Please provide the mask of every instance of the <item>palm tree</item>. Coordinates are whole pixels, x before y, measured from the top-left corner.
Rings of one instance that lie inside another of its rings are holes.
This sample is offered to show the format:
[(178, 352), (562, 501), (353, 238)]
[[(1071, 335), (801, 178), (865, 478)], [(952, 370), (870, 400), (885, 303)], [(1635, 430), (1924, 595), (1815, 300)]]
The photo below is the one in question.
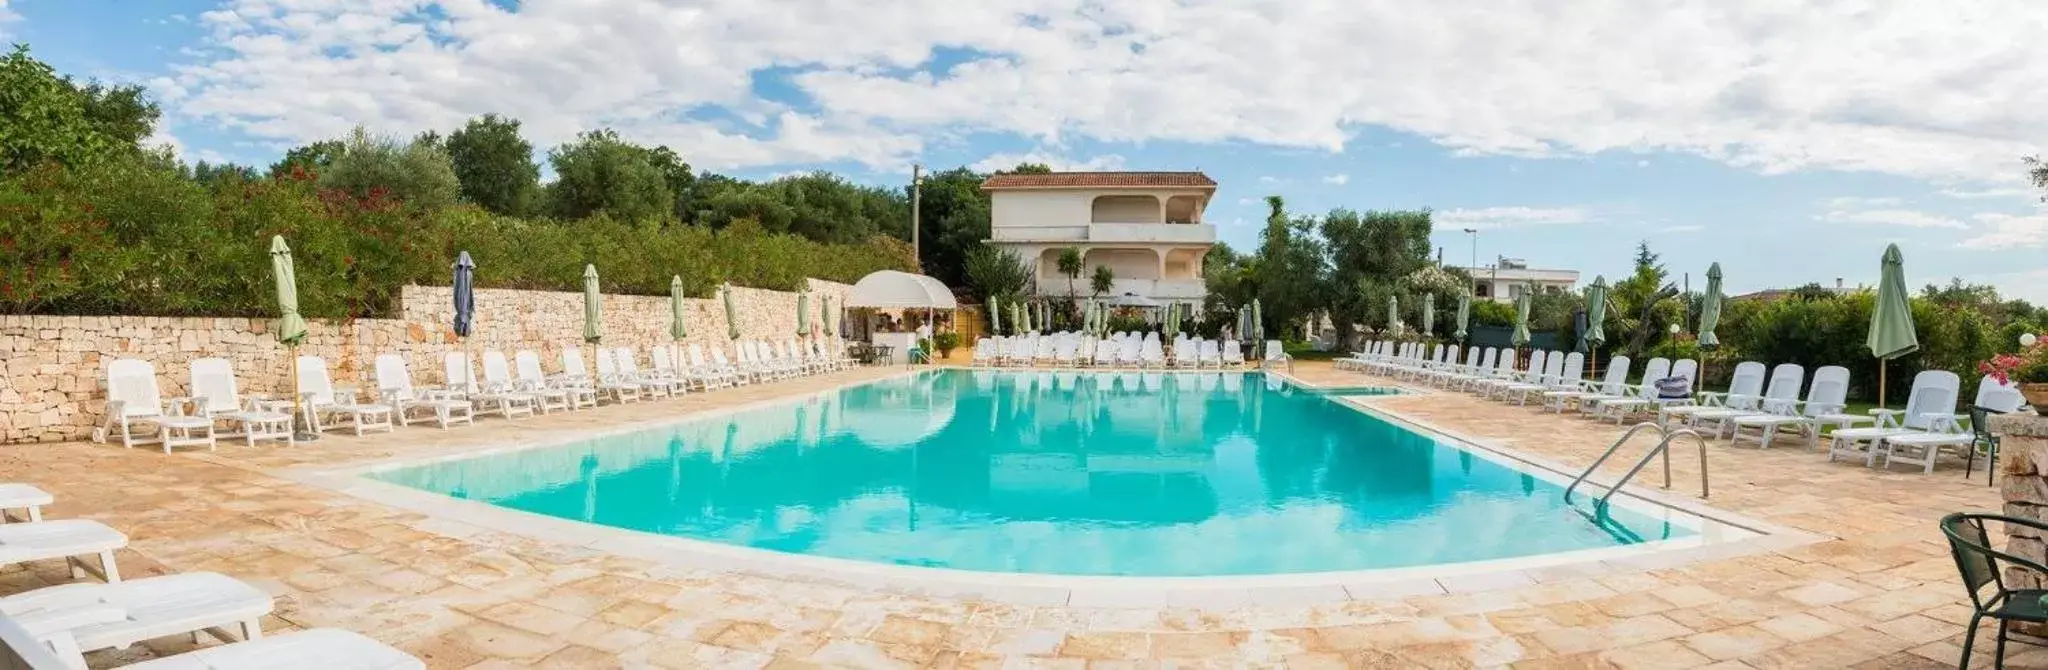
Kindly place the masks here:
[(1084, 267), (1082, 256), (1078, 249), (1069, 247), (1061, 250), (1057, 259), (1057, 268), (1060, 273), (1068, 277), (1070, 286), (1070, 300), (1076, 296), (1075, 283)]
[(1091, 288), (1095, 296), (1106, 294), (1113, 290), (1114, 273), (1107, 265), (1096, 267), (1091, 279)]

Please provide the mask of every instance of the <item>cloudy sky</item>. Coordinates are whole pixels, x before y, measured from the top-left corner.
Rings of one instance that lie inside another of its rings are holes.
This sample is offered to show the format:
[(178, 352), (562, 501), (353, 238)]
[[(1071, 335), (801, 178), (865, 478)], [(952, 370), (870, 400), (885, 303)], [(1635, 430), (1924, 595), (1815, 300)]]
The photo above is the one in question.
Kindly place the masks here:
[(1722, 262), (1731, 292), (1815, 282), (1873, 283), (1884, 243), (1901, 244), (1915, 285), (1960, 276), (2030, 299), (2048, 300), (2048, 209), (2026, 183), (2019, 157), (2048, 150), (2048, 3), (2026, 0), (1947, 3), (1910, 0), (1285, 0), (439, 0), (0, 0), (0, 39), (29, 43), (36, 55), (75, 75), (147, 83), (167, 112), (161, 137), (191, 158), (266, 164), (289, 145), (335, 136), (359, 123), (392, 135), (449, 128), (486, 111), (518, 117), (542, 147), (604, 125), (642, 142), (671, 145), (697, 166), (755, 177), (823, 167), (867, 183), (905, 183), (910, 165), (1004, 167), (1026, 159), (1072, 169), (1202, 169), (1223, 184), (1208, 216), (1232, 245), (1253, 246), (1265, 194), (1281, 194), (1301, 210), (1433, 207), (1447, 260), (1517, 256), (1536, 266), (1618, 275), (1641, 239), (1698, 282), (1709, 262)]

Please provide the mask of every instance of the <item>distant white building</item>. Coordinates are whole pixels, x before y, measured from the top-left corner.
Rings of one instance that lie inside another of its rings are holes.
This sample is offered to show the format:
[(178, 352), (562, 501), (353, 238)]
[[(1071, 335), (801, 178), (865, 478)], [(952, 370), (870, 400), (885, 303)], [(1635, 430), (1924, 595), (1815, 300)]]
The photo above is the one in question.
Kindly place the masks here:
[(1202, 265), (1204, 256), (1217, 239), (1215, 227), (1204, 222), (1203, 214), (1217, 187), (1216, 182), (1200, 172), (1059, 172), (1039, 174), (996, 174), (980, 186), (991, 198), (991, 237), (989, 243), (1019, 256), (1033, 269), (1040, 295), (1067, 295), (1069, 278), (1059, 273), (1057, 263), (1061, 250), (1074, 247), (1082, 253), (1085, 267), (1075, 286), (1079, 295), (1089, 295), (1089, 281), (1098, 266), (1108, 266), (1116, 278), (1112, 295), (1130, 293), (1161, 301), (1198, 301), (1206, 296)]
[(1495, 265), (1463, 268), (1472, 276), (1474, 297), (1492, 299), (1496, 302), (1514, 302), (1532, 285), (1540, 290), (1553, 288), (1564, 291), (1573, 290), (1581, 274), (1574, 270), (1530, 268), (1523, 259), (1501, 258)]

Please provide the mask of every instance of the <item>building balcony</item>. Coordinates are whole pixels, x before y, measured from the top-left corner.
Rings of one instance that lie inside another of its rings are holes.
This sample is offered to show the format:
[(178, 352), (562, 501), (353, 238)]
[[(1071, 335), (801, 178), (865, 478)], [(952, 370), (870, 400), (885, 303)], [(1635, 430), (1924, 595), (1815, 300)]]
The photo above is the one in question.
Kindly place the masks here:
[(1213, 244), (1217, 238), (1215, 226), (1206, 224), (1128, 223), (1095, 223), (1078, 226), (1022, 226), (1012, 225), (993, 227), (990, 240), (997, 242), (1038, 242), (1104, 244)]

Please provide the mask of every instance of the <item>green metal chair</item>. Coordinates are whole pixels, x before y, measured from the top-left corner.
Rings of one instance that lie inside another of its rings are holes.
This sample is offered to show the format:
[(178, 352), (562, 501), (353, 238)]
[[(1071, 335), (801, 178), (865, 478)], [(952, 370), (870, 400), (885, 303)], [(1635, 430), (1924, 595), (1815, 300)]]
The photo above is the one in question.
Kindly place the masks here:
[(1988, 417), (1992, 414), (2001, 414), (2005, 413), (1973, 404), (1970, 408), (1970, 417), (1973, 440), (1967, 456), (1965, 477), (1968, 478), (1973, 469), (1975, 457), (1981, 452), (1987, 457), (1987, 486), (1995, 484), (1999, 441), (1997, 436), (1988, 430)]
[[(1974, 608), (1958, 668), (1968, 668), (1975, 636), (1980, 620), (1987, 616), (1999, 621), (1995, 667), (2002, 668), (2009, 622), (2048, 623), (2048, 608), (2040, 602), (2048, 593), (2048, 589), (2010, 589), (2004, 584), (2001, 563), (2048, 576), (2048, 567), (1992, 548), (1984, 524), (1989, 520), (2048, 532), (2048, 524), (2027, 519), (1984, 513), (1952, 513), (1940, 520), (1940, 526), (1948, 541)], [(1995, 588), (1987, 597), (1985, 587), (1988, 583)]]

